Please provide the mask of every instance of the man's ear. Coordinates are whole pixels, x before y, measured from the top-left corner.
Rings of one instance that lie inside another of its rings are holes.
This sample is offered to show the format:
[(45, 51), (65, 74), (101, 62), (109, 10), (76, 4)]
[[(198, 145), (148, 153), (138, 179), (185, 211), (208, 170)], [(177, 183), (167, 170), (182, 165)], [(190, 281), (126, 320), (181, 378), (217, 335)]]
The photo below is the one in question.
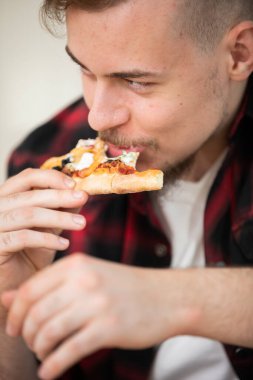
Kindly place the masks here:
[(253, 22), (249, 21), (245, 21), (238, 24), (229, 31), (228, 38), (228, 43), (230, 56), (229, 57), (229, 75), (232, 80), (240, 81), (247, 80), (250, 75), (253, 71)]

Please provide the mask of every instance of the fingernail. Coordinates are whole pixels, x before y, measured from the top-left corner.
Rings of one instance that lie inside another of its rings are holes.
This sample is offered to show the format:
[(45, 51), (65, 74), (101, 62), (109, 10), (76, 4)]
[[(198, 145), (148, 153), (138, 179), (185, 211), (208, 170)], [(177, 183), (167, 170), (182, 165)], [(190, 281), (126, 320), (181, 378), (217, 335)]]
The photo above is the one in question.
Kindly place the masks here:
[(59, 241), (61, 245), (66, 246), (70, 245), (69, 244), (69, 240), (61, 237), (59, 237)]
[(79, 199), (83, 198), (84, 192), (82, 191), (74, 191), (73, 193), (73, 197), (77, 199)]
[(85, 224), (85, 218), (83, 216), (79, 215), (75, 215), (74, 214), (73, 219), (76, 224), (83, 225)]
[(69, 177), (65, 177), (64, 180), (65, 183), (68, 188), (73, 188), (75, 185), (75, 181)]

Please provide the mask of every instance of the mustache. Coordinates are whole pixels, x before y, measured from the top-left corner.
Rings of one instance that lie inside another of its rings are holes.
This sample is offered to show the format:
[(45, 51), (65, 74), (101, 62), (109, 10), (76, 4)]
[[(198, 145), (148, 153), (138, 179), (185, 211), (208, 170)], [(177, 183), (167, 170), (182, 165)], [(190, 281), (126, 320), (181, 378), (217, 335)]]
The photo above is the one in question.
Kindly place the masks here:
[(127, 138), (124, 136), (120, 135), (117, 131), (113, 130), (108, 130), (104, 131), (100, 131), (98, 134), (99, 137), (106, 142), (110, 143), (116, 146), (129, 147), (140, 147), (138, 146), (148, 147), (154, 150), (154, 151), (158, 151), (159, 147), (157, 141), (153, 139), (146, 139), (142, 138), (136, 139), (131, 139)]

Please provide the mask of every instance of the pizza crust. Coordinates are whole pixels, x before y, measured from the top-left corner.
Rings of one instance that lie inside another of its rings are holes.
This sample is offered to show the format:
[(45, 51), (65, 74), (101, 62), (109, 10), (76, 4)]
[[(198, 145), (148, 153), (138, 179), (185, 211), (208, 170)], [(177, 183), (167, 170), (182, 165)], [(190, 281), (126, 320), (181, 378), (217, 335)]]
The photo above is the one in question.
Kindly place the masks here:
[(76, 181), (76, 189), (82, 190), (86, 191), (90, 195), (115, 193), (118, 194), (132, 193), (146, 191), (158, 190), (162, 188), (163, 184), (163, 173), (158, 170), (147, 170), (147, 171), (124, 175), (125, 174), (113, 173), (107, 173), (95, 172), (87, 177), (83, 178), (76, 177), (72, 178)]
[(87, 193), (91, 195), (102, 194), (109, 194), (113, 191), (111, 191), (112, 185), (111, 186), (113, 177), (116, 174), (105, 173), (97, 175), (93, 173), (88, 176), (83, 178), (77, 177), (71, 177), (75, 180), (76, 184), (75, 189), (78, 190), (83, 190), (87, 192)]

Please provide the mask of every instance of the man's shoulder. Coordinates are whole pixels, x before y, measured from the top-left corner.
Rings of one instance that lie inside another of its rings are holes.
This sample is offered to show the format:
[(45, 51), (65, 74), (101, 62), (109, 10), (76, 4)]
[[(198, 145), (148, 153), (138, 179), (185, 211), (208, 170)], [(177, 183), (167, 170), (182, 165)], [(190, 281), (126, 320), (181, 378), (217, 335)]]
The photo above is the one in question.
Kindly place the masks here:
[(88, 111), (83, 99), (79, 99), (64, 109), (50, 120), (34, 130), (29, 134), (13, 152), (10, 157), (8, 171), (8, 175), (11, 176), (16, 174), (27, 167), (39, 167), (47, 158), (64, 154), (76, 145), (77, 141), (81, 138), (87, 138), (94, 137), (95, 133), (89, 126), (87, 121)]

